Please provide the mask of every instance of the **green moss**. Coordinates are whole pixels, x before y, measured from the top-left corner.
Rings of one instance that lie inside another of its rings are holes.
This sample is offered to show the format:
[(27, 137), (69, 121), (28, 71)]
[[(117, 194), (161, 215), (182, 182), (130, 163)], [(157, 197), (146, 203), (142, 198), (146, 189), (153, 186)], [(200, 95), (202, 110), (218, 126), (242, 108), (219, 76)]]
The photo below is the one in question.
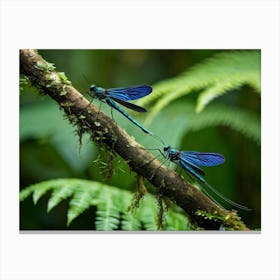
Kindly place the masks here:
[(68, 80), (64, 72), (57, 72), (58, 75), (61, 80), (64, 84), (71, 85), (72, 84), (71, 81)]
[(212, 213), (210, 213), (206, 211), (201, 210), (197, 210), (195, 214), (199, 216), (201, 216), (205, 219), (217, 221), (217, 222), (220, 221), (222, 226), (227, 230), (249, 230), (241, 220), (242, 219), (238, 216), (236, 211), (232, 211), (227, 213), (228, 214), (222, 214), (215, 211)]
[(36, 68), (44, 71), (45, 72), (49, 72), (55, 70), (56, 68), (53, 63), (49, 63), (41, 61), (37, 61), (36, 64), (35, 68), (36, 66)]

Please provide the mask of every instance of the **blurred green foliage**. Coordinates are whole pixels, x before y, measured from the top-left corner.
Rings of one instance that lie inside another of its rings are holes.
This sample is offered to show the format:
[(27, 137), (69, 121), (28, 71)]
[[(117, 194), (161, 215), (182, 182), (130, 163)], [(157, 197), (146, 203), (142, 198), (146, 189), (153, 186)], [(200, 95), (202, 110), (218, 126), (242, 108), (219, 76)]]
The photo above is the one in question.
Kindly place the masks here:
[[(226, 163), (220, 166), (206, 169), (206, 179), (209, 183), (226, 196), (253, 209), (253, 211), (241, 214), (247, 226), (253, 229), (260, 229), (260, 183), (261, 179), (260, 166), (260, 96), (257, 92), (259, 82), (256, 78), (260, 64), (260, 51), (202, 50), (39, 50), (40, 54), (50, 63), (54, 63), (57, 71), (63, 72), (77, 89), (86, 94), (91, 83), (107, 88), (114, 87), (123, 87), (140, 84), (147, 84), (153, 86), (153, 94), (138, 101), (151, 113), (142, 114), (128, 111), (134, 118), (163, 139), (167, 143), (178, 149), (217, 152), (226, 156)], [(100, 149), (85, 136), (80, 148), (75, 130), (64, 117), (57, 104), (48, 97), (40, 95), (37, 89), (29, 85), (24, 79), (21, 84), (20, 109), (20, 188), (46, 180), (58, 178), (81, 178), (103, 183), (109, 156), (105, 151)], [(66, 214), (69, 201), (65, 200), (47, 214), (45, 210), (47, 206), (46, 198), (42, 198), (35, 207), (30, 198), (21, 203), (20, 229), (66, 229)], [(105, 183), (124, 190), (136, 191), (136, 177), (121, 158), (115, 158), (113, 162), (114, 170), (112, 178)], [(158, 142), (144, 133), (117, 112), (113, 112), (115, 121), (140, 143), (147, 148), (162, 148)], [(90, 208), (72, 222), (68, 229), (93, 229), (92, 214), (96, 209)], [(227, 57), (235, 57), (236, 53), (243, 54), (248, 58), (231, 64)], [(146, 188), (153, 194), (154, 188), (145, 181)], [(110, 110), (103, 104), (101, 109), (110, 115)], [(224, 59), (224, 63), (215, 61), (219, 56)], [(211, 61), (219, 68), (217, 75)], [(231, 76), (235, 78), (234, 83), (229, 82)], [(211, 87), (221, 90), (210, 91)], [(243, 61), (247, 67), (240, 65)]]
[[(67, 225), (70, 225), (77, 217), (91, 206), (95, 206), (97, 210), (91, 219), (95, 221), (91, 229), (110, 231), (108, 230), (157, 230), (157, 216), (158, 208), (156, 198), (149, 194), (145, 195), (138, 207), (134, 207), (133, 202), (134, 199), (130, 191), (106, 185), (99, 182), (76, 179), (55, 179), (57, 180), (46, 181), (36, 184), (24, 189), (19, 196), (22, 201), (31, 194), (35, 205), (41, 197), (51, 190), (51, 195), (47, 205), (47, 211), (49, 212), (61, 202), (69, 198), (69, 208), (67, 214)], [(191, 227), (186, 216), (182, 212), (169, 209), (165, 216), (165, 229), (170, 230), (190, 230)]]

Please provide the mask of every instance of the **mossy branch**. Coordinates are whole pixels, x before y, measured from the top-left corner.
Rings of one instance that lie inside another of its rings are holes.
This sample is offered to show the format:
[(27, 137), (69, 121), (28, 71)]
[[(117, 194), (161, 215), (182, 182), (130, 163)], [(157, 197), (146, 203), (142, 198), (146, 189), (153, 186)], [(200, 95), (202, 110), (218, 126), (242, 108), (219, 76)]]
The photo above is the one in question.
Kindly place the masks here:
[(80, 136), (84, 133), (89, 133), (93, 141), (101, 145), (106, 145), (107, 148), (117, 153), (127, 162), (131, 169), (151, 182), (164, 195), (171, 199), (185, 211), (192, 220), (197, 225), (206, 229), (218, 229), (222, 224), (233, 230), (249, 230), (234, 211), (228, 211), (220, 207), (201, 192), (187, 182), (181, 177), (166, 167), (132, 138), (110, 118), (101, 112), (93, 105), (80, 93), (74, 88), (64, 75), (55, 71), (53, 65), (45, 61), (35, 50), (26, 49), (20, 51), (20, 72), (28, 77), (33, 84), (46, 94), (55, 100), (64, 111), (70, 122), (76, 126)]

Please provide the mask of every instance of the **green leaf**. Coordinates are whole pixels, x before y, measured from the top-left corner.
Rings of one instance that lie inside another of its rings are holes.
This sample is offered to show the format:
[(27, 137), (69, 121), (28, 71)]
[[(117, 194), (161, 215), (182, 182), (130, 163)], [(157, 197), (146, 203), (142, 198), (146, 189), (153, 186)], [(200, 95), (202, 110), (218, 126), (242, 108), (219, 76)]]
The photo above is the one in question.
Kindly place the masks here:
[(79, 151), (78, 137), (73, 135), (73, 126), (65, 119), (64, 119), (62, 114), (54, 103), (49, 102), (45, 102), (30, 107), (28, 106), (21, 107), (20, 118), (20, 140), (23, 141), (29, 138), (41, 139), (48, 138), (66, 162), (76, 171), (82, 171), (91, 162), (94, 157), (95, 153), (93, 146), (87, 141), (89, 138), (88, 134), (84, 136), (83, 143), (81, 150)]
[[(114, 230), (118, 229), (127, 230), (138, 230), (142, 229), (153, 230), (157, 230), (157, 216), (158, 208), (156, 199), (151, 195), (145, 195), (140, 204), (139, 208), (135, 209), (134, 213), (128, 212), (128, 208), (131, 203), (133, 196), (129, 191), (124, 190), (111, 186), (97, 182), (93, 182), (85, 180), (75, 179), (57, 179), (46, 181), (36, 184), (30, 186), (21, 191), (20, 196), (22, 202), (29, 196), (33, 194), (35, 204), (41, 196), (51, 190), (51, 196), (48, 202), (48, 211), (56, 207), (62, 200), (70, 199), (67, 217), (67, 225), (69, 226), (73, 220), (77, 218), (82, 213), (91, 206), (95, 206), (97, 210), (95, 214), (95, 224), (96, 230)], [(177, 230), (190, 230), (188, 219), (180, 213), (174, 213), (168, 216), (167, 228)]]
[(261, 140), (261, 125), (259, 116), (248, 111), (240, 108), (231, 107), (216, 103), (215, 105), (211, 105), (200, 114), (196, 114), (194, 113), (190, 120), (190, 125), (187, 130), (191, 131), (195, 131), (203, 129), (209, 127), (214, 127), (220, 125), (226, 126), (242, 134), (250, 139), (254, 141), (259, 145)]
[(34, 189), (34, 188), (30, 186), (31, 187), (23, 189), (20, 193), (20, 201), (23, 201), (33, 193)]
[(67, 225), (70, 225), (70, 223), (88, 208), (91, 206), (94, 201), (95, 198), (100, 190), (100, 188), (96, 188), (92, 189), (87, 187), (87, 184), (80, 184), (79, 188), (73, 192), (73, 197), (70, 202), (69, 206), (70, 206), (68, 211), (67, 218)]
[(168, 212), (166, 216), (166, 230), (177, 230), (177, 228), (186, 228), (186, 229), (191, 227), (191, 225), (187, 219), (185, 219), (185, 218), (182, 214), (174, 212), (175, 211), (168, 211)]
[(158, 206), (157, 201), (148, 197), (147, 198), (147, 199), (141, 201), (142, 211), (137, 211), (136, 214), (139, 219), (143, 225), (143, 226), (146, 230), (153, 231), (157, 230), (157, 222)]
[(48, 184), (43, 184), (39, 187), (41, 188), (34, 188), (33, 191), (33, 201), (35, 205), (41, 197), (45, 194), (46, 194), (49, 189)]
[(118, 205), (119, 201), (118, 200), (119, 191), (116, 189), (104, 188), (103, 192), (102, 193), (102, 199), (100, 202), (98, 206), (97, 216), (95, 224), (97, 230), (113, 230), (118, 228), (120, 217), (120, 213)]
[(134, 231), (141, 230), (141, 221), (139, 219), (135, 219), (135, 216), (133, 214), (129, 212), (130, 213), (124, 213), (123, 218), (121, 225), (122, 230), (130, 231)]
[(47, 211), (49, 212), (55, 207), (62, 201), (66, 199), (72, 195), (72, 189), (67, 186), (64, 187), (56, 189), (54, 189), (50, 198), (48, 202)]
[(199, 95), (196, 107), (196, 112), (201, 112), (212, 100), (233, 90), (237, 90), (244, 85), (248, 85), (255, 89), (255, 91), (259, 93), (261, 88), (260, 81), (260, 51), (254, 50), (250, 51), (235, 51), (220, 53), (209, 59), (199, 64), (177, 77), (160, 82), (153, 86), (153, 94), (149, 95), (136, 103), (142, 106), (156, 102), (151, 108), (146, 124), (149, 124), (162, 109), (173, 101), (192, 92), (200, 92)]
[[(188, 132), (197, 131), (210, 127), (225, 126), (231, 128), (231, 129), (240, 133), (244, 136), (252, 140), (257, 144), (260, 145), (261, 139), (261, 123), (259, 115), (248, 111), (242, 108), (229, 106), (217, 102), (208, 106), (208, 107), (199, 114), (196, 114), (195, 109), (195, 103), (183, 100), (182, 101), (178, 101), (171, 104), (160, 112), (150, 127), (150, 128), (156, 135), (160, 135), (165, 144), (170, 144), (175, 147), (179, 146), (183, 138)], [(143, 145), (148, 148), (155, 148), (154, 140), (149, 139), (141, 139)], [(167, 138), (169, 142), (165, 142)]]

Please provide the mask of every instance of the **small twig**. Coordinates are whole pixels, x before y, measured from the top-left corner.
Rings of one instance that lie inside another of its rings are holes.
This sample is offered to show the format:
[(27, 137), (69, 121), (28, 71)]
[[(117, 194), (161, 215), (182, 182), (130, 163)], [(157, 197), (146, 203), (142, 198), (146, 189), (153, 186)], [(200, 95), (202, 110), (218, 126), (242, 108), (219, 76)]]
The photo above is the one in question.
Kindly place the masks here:
[[(84, 132), (89, 133), (94, 141), (100, 144), (104, 144), (110, 149), (114, 151), (127, 161), (132, 170), (149, 180), (154, 186), (162, 191), (163, 195), (168, 197), (179, 205), (198, 226), (207, 229), (218, 229), (222, 224), (227, 226), (232, 229), (241, 230), (249, 230), (235, 212), (228, 211), (218, 206), (206, 196), (175, 173), (167, 168), (151, 154), (135, 141), (120, 127), (110, 118), (101, 112), (93, 105), (80, 93), (63, 78), (60, 73), (57, 73), (52, 65), (48, 63), (39, 55), (37, 51), (27, 49), (25, 50), (20, 50), (20, 72), (28, 77), (35, 86), (55, 100), (65, 112), (70, 122), (77, 126), (80, 137)], [(164, 187), (161, 186), (164, 180)]]

